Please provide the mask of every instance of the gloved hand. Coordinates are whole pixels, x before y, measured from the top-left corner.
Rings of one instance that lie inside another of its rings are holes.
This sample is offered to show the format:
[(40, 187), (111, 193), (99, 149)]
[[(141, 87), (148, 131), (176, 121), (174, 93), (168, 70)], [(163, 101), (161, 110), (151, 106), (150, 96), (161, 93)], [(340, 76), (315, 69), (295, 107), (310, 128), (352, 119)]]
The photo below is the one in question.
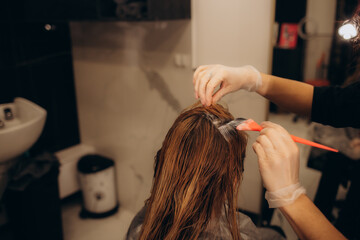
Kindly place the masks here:
[(299, 179), (299, 151), (297, 146), (285, 129), (279, 125), (269, 122), (265, 122), (260, 125), (264, 128), (260, 133), (260, 135), (252, 146), (258, 157), (259, 170), (263, 181), (264, 187), (268, 190), (265, 196), (268, 201), (270, 207), (280, 207), (290, 204), (294, 201), (303, 193), (305, 193), (305, 189), (300, 186)]
[[(194, 74), (193, 78), (193, 82), (195, 91), (195, 96), (198, 100), (199, 96), (202, 104), (208, 106), (218, 101), (225, 95), (231, 92), (236, 91), (240, 89), (244, 89), (248, 91), (255, 91), (262, 85), (262, 81), (260, 73), (257, 69), (250, 65), (239, 67), (229, 67), (221, 65), (204, 65), (199, 67), (198, 67)], [(220, 85), (219, 90), (213, 95), (215, 88)]]

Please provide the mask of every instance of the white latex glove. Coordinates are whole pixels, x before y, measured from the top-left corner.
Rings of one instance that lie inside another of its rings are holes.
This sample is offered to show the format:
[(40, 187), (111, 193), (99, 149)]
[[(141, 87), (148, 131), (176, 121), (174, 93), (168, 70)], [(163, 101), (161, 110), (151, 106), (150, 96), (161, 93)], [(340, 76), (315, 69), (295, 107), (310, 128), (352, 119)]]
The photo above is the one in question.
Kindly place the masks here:
[[(220, 65), (204, 65), (199, 67), (198, 67), (194, 74), (193, 78), (193, 82), (195, 91), (195, 96), (197, 99), (200, 98), (202, 104), (208, 106), (218, 101), (225, 95), (231, 92), (236, 91), (240, 89), (244, 89), (248, 91), (255, 91), (262, 85), (262, 81), (260, 73), (257, 69), (250, 65), (239, 67), (231, 67)], [(219, 90), (215, 94), (214, 91), (218, 86), (220, 86)]]
[(260, 132), (260, 136), (258, 137), (253, 145), (253, 148), (258, 156), (259, 169), (263, 182), (264, 186), (267, 190), (265, 197), (268, 202), (270, 208), (274, 208), (281, 207), (292, 204), (300, 195), (305, 193), (307, 191), (299, 184), (299, 151), (297, 146), (285, 129), (278, 125), (270, 122), (265, 122), (261, 124), (264, 129)]
[(270, 193), (299, 183), (299, 149), (286, 130), (281, 126), (271, 122), (264, 122), (260, 125), (264, 128), (260, 133), (260, 135), (253, 144), (253, 148), (258, 157), (259, 170), (263, 181), (264, 186)]

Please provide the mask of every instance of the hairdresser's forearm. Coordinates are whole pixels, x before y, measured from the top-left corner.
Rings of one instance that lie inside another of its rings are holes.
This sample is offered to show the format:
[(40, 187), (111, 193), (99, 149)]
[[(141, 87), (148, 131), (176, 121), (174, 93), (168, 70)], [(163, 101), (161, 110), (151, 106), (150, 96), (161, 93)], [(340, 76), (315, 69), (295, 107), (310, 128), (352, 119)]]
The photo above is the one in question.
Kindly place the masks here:
[(313, 96), (313, 86), (305, 83), (287, 79), (261, 73), (262, 81), (262, 86), (257, 90), (257, 94), (258, 93), (282, 108), (295, 113), (306, 116), (310, 116), (311, 112)]
[(314, 204), (307, 196), (303, 194), (296, 200), (293, 204), (279, 208), (290, 223), (300, 239), (314, 239), (318, 240), (325, 239), (346, 239), (326, 218)]

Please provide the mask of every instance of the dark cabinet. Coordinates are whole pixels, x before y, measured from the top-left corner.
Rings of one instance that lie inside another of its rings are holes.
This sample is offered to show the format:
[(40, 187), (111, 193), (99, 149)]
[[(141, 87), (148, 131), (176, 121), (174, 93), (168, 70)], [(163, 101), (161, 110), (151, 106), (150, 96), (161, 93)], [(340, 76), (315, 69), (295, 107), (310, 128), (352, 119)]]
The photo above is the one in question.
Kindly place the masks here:
[(101, 16), (100, 15), (98, 7), (98, 0), (63, 0), (65, 1), (66, 11), (65, 20), (85, 20), (89, 19), (89, 20), (93, 19), (97, 19)]
[(44, 21), (42, 20), (51, 21), (59, 21), (63, 20), (66, 15), (66, 0), (53, 0), (49, 1), (45, 0), (38, 0), (34, 1), (28, 0), (20, 0), (18, 1), (4, 0), (9, 2), (12, 18), (16, 21), (20, 22), (27, 21)]
[(167, 1), (161, 0), (149, 0), (148, 3), (148, 7), (149, 19), (153, 20), (180, 19), (190, 19), (190, 6), (191, 4), (190, 0), (165, 0)]
[(38, 0), (34, 1), (30, 0), (23, 0), (17, 1), (5, 0), (11, 2), (11, 9), (13, 18), (18, 21), (37, 22), (43, 22), (47, 21), (54, 22), (65, 22), (73, 20), (93, 20), (101, 18), (99, 15), (98, 4), (100, 0)]
[(17, 1), (5, 0), (11, 7), (11, 13), (14, 18), (21, 21), (31, 21), (29, 22), (46, 21), (58, 22), (87, 20), (136, 21), (159, 20), (190, 19), (190, 0), (131, 0), (45, 0), (23, 0)]
[(272, 73), (273, 75), (282, 77), (295, 80), (302, 80), (303, 78), (303, 52), (304, 50), (300, 47), (298, 47), (294, 49), (286, 49), (282, 48), (274, 47), (273, 52), (273, 60)]

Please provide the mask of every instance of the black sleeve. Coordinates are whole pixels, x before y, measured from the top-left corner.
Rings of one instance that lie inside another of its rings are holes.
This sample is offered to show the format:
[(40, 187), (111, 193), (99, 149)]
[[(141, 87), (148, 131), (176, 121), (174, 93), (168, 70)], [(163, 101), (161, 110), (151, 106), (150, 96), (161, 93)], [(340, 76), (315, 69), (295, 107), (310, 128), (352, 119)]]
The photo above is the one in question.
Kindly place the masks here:
[(336, 127), (349, 127), (360, 128), (360, 81), (355, 83), (344, 88), (338, 87), (315, 87), (314, 92), (312, 105), (311, 120), (322, 124), (329, 125)]

